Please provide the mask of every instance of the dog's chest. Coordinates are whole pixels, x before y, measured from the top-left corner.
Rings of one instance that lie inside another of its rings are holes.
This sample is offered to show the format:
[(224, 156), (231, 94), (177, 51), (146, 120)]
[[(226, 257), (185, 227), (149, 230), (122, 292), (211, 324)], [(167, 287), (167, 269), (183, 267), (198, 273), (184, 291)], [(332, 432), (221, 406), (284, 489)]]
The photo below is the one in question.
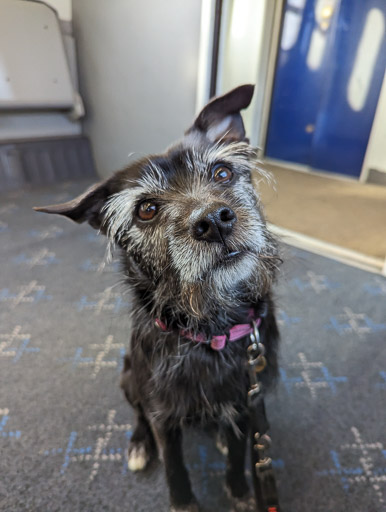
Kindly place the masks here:
[(248, 380), (246, 362), (246, 354), (241, 346), (228, 346), (220, 353), (216, 352), (205, 346), (196, 346), (192, 344), (187, 346), (182, 354), (174, 355), (155, 362), (150, 383), (151, 406), (153, 413), (165, 420), (179, 423), (183, 422), (203, 424), (213, 422), (233, 423), (236, 416), (246, 409), (246, 398), (248, 386)]

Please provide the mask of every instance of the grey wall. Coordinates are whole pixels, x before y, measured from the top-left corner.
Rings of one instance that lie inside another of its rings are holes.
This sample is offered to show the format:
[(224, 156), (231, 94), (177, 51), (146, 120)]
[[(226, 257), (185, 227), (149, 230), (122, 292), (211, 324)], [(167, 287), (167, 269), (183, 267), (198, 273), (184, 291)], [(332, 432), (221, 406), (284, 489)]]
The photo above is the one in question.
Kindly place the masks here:
[(201, 0), (191, 0), (73, 0), (73, 14), (74, 32), (77, 39), (81, 93), (86, 105), (86, 117), (84, 129), (91, 139), (99, 175), (104, 176), (125, 165), (129, 154), (134, 152), (133, 158), (162, 150), (182, 134), (194, 118), (195, 108), (200, 29)]

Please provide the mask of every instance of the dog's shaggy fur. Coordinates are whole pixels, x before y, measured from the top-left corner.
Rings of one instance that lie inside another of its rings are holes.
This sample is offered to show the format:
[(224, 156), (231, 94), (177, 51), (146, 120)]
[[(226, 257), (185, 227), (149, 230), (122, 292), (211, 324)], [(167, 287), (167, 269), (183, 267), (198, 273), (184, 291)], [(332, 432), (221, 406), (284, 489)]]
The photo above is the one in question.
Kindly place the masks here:
[[(253, 86), (246, 85), (210, 102), (203, 110), (182, 139), (163, 154), (142, 159), (85, 192), (70, 203), (38, 209), (50, 213), (59, 213), (79, 222), (87, 221), (107, 236), (111, 243), (120, 248), (124, 277), (132, 295), (132, 332), (121, 381), (125, 395), (136, 411), (138, 420), (129, 448), (129, 468), (135, 470), (144, 469), (158, 449), (165, 463), (172, 510), (198, 510), (183, 461), (181, 445), (182, 426), (186, 424), (221, 426), (228, 445), (227, 484), (235, 501), (246, 497), (248, 489), (244, 473), (245, 449), (248, 427), (247, 389), (249, 385), (246, 361), (247, 339), (227, 343), (223, 350), (215, 351), (208, 344), (192, 341), (183, 331), (209, 339), (227, 332), (232, 325), (248, 322), (248, 312), (252, 309), (261, 320), (260, 337), (266, 348), (268, 365), (261, 377), (266, 384), (276, 376), (278, 334), (271, 291), (279, 260), (276, 243), (267, 229), (258, 196), (252, 182), (252, 174), (261, 172), (256, 154), (246, 140), (240, 110), (249, 106), (253, 93)], [(155, 323), (156, 318), (166, 324), (168, 329), (161, 330)]]

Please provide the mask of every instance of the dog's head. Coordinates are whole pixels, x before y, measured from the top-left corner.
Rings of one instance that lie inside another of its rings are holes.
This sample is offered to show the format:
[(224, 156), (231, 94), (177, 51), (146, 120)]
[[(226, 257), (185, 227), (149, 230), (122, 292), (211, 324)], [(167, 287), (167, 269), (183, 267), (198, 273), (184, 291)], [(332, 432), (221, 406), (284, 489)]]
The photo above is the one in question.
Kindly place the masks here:
[(274, 276), (277, 260), (276, 246), (267, 230), (256, 191), (252, 182), (252, 172), (257, 170), (258, 158), (246, 139), (240, 111), (249, 105), (253, 94), (253, 85), (244, 85), (210, 102), (200, 113), (181, 141), (173, 145), (163, 154), (145, 158), (130, 165), (103, 182), (93, 186), (82, 195), (65, 204), (36, 208), (39, 211), (64, 215), (77, 222), (88, 222), (123, 249), (126, 271), (129, 281), (146, 300), (153, 315), (161, 317), (166, 310), (197, 320), (215, 318), (220, 308), (233, 308), (236, 301), (247, 302), (263, 296), (268, 290)]

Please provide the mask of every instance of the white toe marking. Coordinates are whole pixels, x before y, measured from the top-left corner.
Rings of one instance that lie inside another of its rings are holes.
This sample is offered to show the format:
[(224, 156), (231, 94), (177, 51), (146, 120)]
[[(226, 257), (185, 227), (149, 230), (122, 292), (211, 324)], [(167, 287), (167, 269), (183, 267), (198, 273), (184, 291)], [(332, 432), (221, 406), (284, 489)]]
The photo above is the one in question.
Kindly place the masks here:
[(224, 444), (221, 438), (217, 437), (216, 442), (216, 446), (218, 450), (223, 456), (227, 456), (228, 454), (228, 448), (226, 444)]
[(148, 461), (148, 456), (147, 456), (145, 447), (142, 445), (137, 446), (133, 446), (129, 453), (128, 462), (128, 466), (129, 470), (134, 472), (142, 470), (145, 468)]

